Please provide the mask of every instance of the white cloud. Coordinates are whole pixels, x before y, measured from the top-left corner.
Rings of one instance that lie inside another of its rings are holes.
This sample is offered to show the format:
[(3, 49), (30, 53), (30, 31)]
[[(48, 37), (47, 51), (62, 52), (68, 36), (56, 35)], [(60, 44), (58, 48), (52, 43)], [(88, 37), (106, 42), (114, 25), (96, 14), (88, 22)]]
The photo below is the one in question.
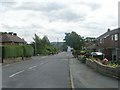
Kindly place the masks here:
[(69, 0), (5, 0), (3, 1), (4, 0), (0, 1), (0, 6), (2, 6), (0, 9), (0, 13), (2, 13), (0, 16), (0, 26), (3, 32), (4, 31), (11, 31), (16, 32), (23, 38), (29, 42), (33, 41), (32, 40), (33, 35), (36, 33), (42, 37), (45, 35), (47, 35), (49, 37), (50, 41), (56, 41), (58, 37), (60, 41), (62, 41), (65, 35), (63, 34), (66, 32), (76, 31), (79, 34), (83, 36), (91, 36), (96, 37), (105, 32), (106, 32), (107, 28), (108, 28), (112, 29), (117, 28), (118, 22), (118, 0), (92, 0), (75, 0), (77, 1)]

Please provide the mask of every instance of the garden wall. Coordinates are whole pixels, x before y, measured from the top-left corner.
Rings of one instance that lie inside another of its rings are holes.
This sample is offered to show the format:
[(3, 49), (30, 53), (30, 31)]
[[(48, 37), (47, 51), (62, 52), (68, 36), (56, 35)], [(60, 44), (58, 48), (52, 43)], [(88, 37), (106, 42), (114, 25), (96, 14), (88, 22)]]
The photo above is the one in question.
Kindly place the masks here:
[(119, 79), (120, 79), (120, 67), (115, 67), (117, 68), (113, 67), (110, 67), (102, 64), (97, 61), (93, 60), (95, 61), (90, 60), (86, 60), (86, 64), (93, 69), (98, 72), (105, 75)]

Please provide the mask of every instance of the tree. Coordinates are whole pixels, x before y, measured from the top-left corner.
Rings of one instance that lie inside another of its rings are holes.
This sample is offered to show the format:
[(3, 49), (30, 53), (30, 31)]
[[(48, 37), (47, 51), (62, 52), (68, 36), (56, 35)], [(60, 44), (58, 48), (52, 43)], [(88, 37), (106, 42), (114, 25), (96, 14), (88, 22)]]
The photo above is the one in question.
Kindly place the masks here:
[(50, 42), (47, 36), (44, 36), (42, 39), (42, 43), (45, 45), (50, 45)]
[(31, 45), (33, 46), (35, 51), (35, 55), (40, 54), (46, 55), (51, 53), (52, 52), (56, 52), (56, 48), (52, 45), (51, 44), (47, 36), (45, 36), (41, 39), (38, 35), (35, 34), (33, 38), (34, 41), (33, 41)]
[(76, 33), (77, 32), (72, 31), (71, 33), (65, 33), (65, 35), (66, 35), (64, 40), (66, 45), (70, 46), (76, 50), (81, 50), (83, 45), (84, 45), (84, 40), (81, 36)]
[(43, 46), (41, 38), (37, 35), (35, 34), (33, 38), (34, 42), (33, 40), (32, 45), (34, 48), (34, 49), (35, 54), (41, 54), (41, 50), (43, 49), (40, 49), (44, 47)]

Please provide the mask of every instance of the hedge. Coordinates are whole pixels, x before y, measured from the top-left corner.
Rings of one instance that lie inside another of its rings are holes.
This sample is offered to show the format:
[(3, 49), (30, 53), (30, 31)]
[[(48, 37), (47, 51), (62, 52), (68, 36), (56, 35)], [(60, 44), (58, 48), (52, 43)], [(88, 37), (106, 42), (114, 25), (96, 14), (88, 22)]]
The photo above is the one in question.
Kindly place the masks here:
[(23, 57), (27, 57), (32, 56), (34, 51), (32, 47), (33, 46), (27, 45), (22, 45), (24, 46), (20, 45), (22, 46), (14, 45), (6, 45), (2, 46), (3, 51), (2, 49), (2, 57), (5, 58), (10, 58)]
[(24, 52), (24, 56), (27, 57), (29, 57), (33, 55), (34, 54), (34, 50), (32, 46), (28, 45), (24, 45), (23, 48)]

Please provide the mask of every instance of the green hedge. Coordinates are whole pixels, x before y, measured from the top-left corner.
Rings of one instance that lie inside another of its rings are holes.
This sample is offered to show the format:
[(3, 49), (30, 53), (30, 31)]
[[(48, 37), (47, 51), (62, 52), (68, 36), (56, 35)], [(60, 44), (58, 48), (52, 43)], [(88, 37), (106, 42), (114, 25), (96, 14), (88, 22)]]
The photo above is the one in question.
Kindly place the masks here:
[(34, 51), (32, 47), (33, 46), (27, 45), (23, 45), (25, 46), (20, 45), (22, 46), (14, 45), (5, 45), (1, 47), (3, 48), (2, 52), (2, 57), (5, 58), (10, 58), (23, 57), (23, 56), (26, 57), (32, 56)]
[(24, 52), (24, 56), (27, 57), (29, 57), (33, 55), (34, 54), (34, 50), (32, 46), (28, 45), (24, 45), (23, 48)]

